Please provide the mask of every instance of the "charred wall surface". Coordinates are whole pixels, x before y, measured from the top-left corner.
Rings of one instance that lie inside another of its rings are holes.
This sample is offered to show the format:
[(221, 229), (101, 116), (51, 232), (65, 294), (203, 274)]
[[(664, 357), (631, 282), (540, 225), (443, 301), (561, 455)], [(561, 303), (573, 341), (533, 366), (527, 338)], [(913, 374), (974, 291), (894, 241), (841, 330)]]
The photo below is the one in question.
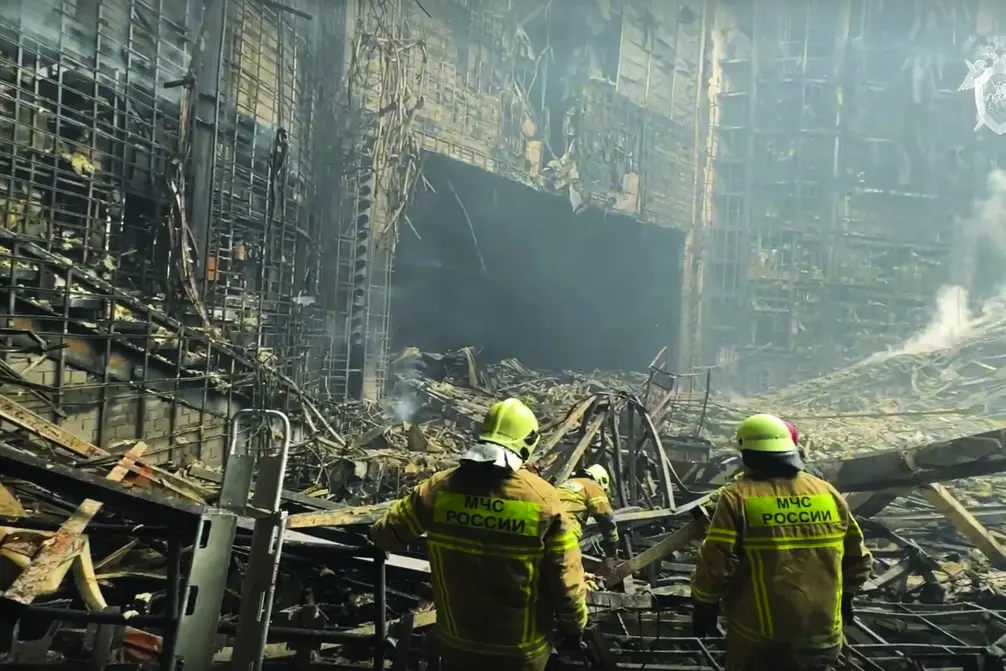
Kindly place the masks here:
[(989, 152), (998, 137), (975, 133), (973, 98), (958, 91), (976, 34), (995, 33), (995, 11), (989, 3), (959, 1), (928, 4), (801, 0), (720, 4), (713, 33), (712, 76), (715, 136), (715, 182), (703, 305), (706, 331), (704, 359), (736, 371), (738, 383), (754, 389), (853, 362), (916, 334), (932, 316), (937, 289), (948, 281), (956, 224), (984, 188)]
[(418, 194), (399, 242), (393, 293), (394, 345), (415, 346), (427, 351), (445, 351), (477, 343), (482, 357), (493, 361), (513, 357), (528, 365), (551, 370), (643, 370), (660, 348), (675, 343), (680, 323), (682, 232), (673, 229), (647, 225), (624, 215), (591, 209), (575, 215), (564, 198), (542, 193), (438, 155), (427, 158), (424, 173), (431, 188)]
[[(617, 213), (652, 226), (671, 228), (684, 234), (683, 330), (660, 345), (671, 345), (687, 359), (700, 315), (694, 299), (698, 267), (695, 231), (701, 227), (701, 160), (706, 142), (703, 77), (707, 12), (702, 2), (667, 3), (647, 0), (605, 2), (503, 3), (432, 0), (403, 5), (403, 34), (423, 42), (423, 88), (423, 104), (416, 112), (414, 126), (423, 149), (470, 164), (493, 174), (563, 198), (570, 213), (588, 208)], [(663, 248), (667, 268), (676, 269), (680, 253), (677, 235), (653, 236), (658, 255)], [(639, 280), (652, 285), (667, 281), (660, 273)], [(403, 248), (396, 265), (406, 263)], [(400, 226), (399, 236), (412, 235)]]
[(194, 3), (182, 0), (14, 0), (0, 4), (0, 280), (5, 314), (4, 391), (83, 438), (102, 445), (117, 439), (146, 438), (164, 459), (187, 452), (211, 462), (220, 456), (226, 417), (243, 404), (294, 409), (305, 395), (324, 397), (324, 378), (336, 374), (332, 355), (337, 309), (320, 300), (324, 253), (337, 217), (318, 199), (317, 178), (341, 161), (336, 107), (344, 58), (345, 16), (333, 3), (292, 2), (281, 12), (259, 2)]

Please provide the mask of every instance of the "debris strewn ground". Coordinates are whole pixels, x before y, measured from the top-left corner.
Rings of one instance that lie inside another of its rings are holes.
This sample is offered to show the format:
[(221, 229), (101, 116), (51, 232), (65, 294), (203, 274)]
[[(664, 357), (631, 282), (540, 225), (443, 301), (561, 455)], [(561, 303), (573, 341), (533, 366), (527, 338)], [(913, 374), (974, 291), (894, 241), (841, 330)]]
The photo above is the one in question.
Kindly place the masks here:
[[(945, 604), (956, 603), (959, 617), (1006, 623), (996, 612), (1006, 598), (1006, 508), (995, 478), (1006, 469), (1006, 439), (994, 406), (960, 408), (951, 404), (975, 399), (969, 382), (949, 375), (939, 394), (901, 392), (894, 402), (865, 392), (866, 380), (907, 375), (909, 390), (919, 367), (894, 357), (747, 400), (712, 394), (713, 374), (677, 376), (654, 363), (648, 375), (540, 374), (513, 360), (484, 367), (473, 348), (439, 354), (407, 350), (392, 365), (394, 387), (384, 401), (341, 406), (325, 438), (293, 445), (281, 499), (287, 529), (271, 623), (279, 641), (266, 646), (267, 658), (369, 660), (379, 601), (373, 565), (350, 557), (325, 558), (340, 545), (365, 544), (364, 532), (390, 502), (424, 477), (453, 464), (493, 400), (516, 395), (536, 410), (544, 429), (541, 447), (531, 466), (549, 479), (562, 480), (584, 461), (603, 461), (614, 474), (613, 499), (624, 534), (623, 564), (608, 582), (592, 576), (594, 620), (590, 654), (614, 655), (630, 664), (657, 624), (669, 635), (686, 636), (687, 579), (703, 529), (693, 513), (735, 468), (731, 435), (734, 424), (747, 413), (766, 410), (794, 420), (805, 434), (812, 461), (850, 499), (877, 556), (876, 574), (866, 590), (860, 655), (870, 655), (869, 643), (901, 644), (888, 610), (899, 603), (897, 616), (910, 623), (948, 616)], [(163, 627), (144, 621), (179, 605), (170, 568), (178, 551), (184, 577), (200, 511), (221, 503), (222, 469), (203, 463), (156, 465), (146, 459), (143, 441), (124, 441), (101, 448), (78, 439), (12, 401), (0, 399), (0, 415), (10, 429), (0, 446), (0, 573), (5, 605), (18, 604), (24, 614), (7, 653), (9, 662), (28, 663), (60, 658), (85, 659), (93, 653), (94, 625), (48, 625), (52, 607), (93, 613), (128, 612), (132, 621), (114, 625), (113, 658), (133, 663), (156, 658), (166, 646)], [(427, 565), (420, 554), (389, 559), (386, 614), (401, 655), (434, 620)], [(249, 556), (251, 520), (240, 523), (223, 600), (217, 662), (229, 661)], [(305, 640), (292, 630), (356, 632), (358, 643), (328, 641), (323, 633)], [(598, 546), (589, 524), (583, 543), (588, 570), (597, 566)], [(682, 648), (675, 653), (704, 669), (701, 651)], [(1005, 634), (989, 624), (986, 647)], [(963, 646), (980, 645), (944, 626)], [(158, 528), (170, 523), (180, 539)], [(28, 642), (44, 639), (48, 653)], [(563, 660), (570, 669), (582, 661)]]

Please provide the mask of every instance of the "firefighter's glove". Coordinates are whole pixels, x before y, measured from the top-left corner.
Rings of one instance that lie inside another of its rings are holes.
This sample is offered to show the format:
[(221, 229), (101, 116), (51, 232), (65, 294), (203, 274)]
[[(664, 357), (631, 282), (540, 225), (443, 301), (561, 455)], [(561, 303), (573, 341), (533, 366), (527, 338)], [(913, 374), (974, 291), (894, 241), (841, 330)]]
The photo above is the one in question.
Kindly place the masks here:
[(705, 603), (693, 600), (693, 606), (692, 623), (693, 635), (698, 638), (705, 638), (713, 636), (717, 634), (717, 626), (720, 607), (719, 603)]
[(854, 595), (850, 594), (842, 594), (841, 612), (842, 618), (844, 626), (852, 624), (856, 617), (855, 613), (854, 602), (853, 604)]
[(586, 649), (586, 645), (582, 637), (582, 632), (572, 635), (563, 635), (558, 642), (556, 646), (560, 653), (565, 653), (580, 654)]

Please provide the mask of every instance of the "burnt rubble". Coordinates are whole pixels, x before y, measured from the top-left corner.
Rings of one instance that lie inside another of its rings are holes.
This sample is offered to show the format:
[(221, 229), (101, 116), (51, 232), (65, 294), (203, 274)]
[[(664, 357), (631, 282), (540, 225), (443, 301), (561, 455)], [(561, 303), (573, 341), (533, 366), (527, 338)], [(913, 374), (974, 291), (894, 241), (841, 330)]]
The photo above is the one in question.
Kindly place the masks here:
[[(423, 547), (387, 558), (368, 547), (364, 532), (390, 502), (424, 477), (452, 465), (494, 399), (517, 395), (536, 410), (543, 425), (543, 442), (530, 467), (557, 482), (584, 462), (603, 462), (613, 474), (612, 498), (624, 539), (618, 571), (609, 581), (590, 575), (592, 621), (585, 658), (556, 657), (557, 668), (722, 669), (722, 640), (698, 641), (689, 635), (688, 579), (701, 533), (698, 510), (736, 466), (729, 445), (729, 426), (766, 399), (728, 405), (710, 392), (712, 376), (676, 376), (654, 362), (648, 375), (540, 374), (512, 360), (483, 367), (472, 349), (440, 354), (408, 350), (392, 364), (395, 386), (384, 402), (341, 406), (325, 442), (292, 443), (281, 412), (249, 412), (230, 427), (236, 436), (224, 470), (199, 462), (157, 464), (143, 441), (119, 441), (104, 448), (88, 443), (6, 397), (0, 397), (0, 517), (0, 580), (3, 588), (0, 648), (5, 668), (113, 668), (178, 665), (180, 654), (199, 655), (192, 644), (179, 645), (180, 633), (199, 625), (214, 668), (223, 668), (262, 644), (267, 668), (424, 668), (423, 635), (437, 619)], [(1006, 624), (1006, 506), (997, 496), (996, 477), (1006, 469), (1006, 431), (966, 425), (970, 436), (943, 435), (886, 451), (876, 432), (871, 446), (856, 444), (857, 418), (851, 418), (844, 437), (827, 436), (823, 421), (796, 420), (809, 428), (811, 461), (848, 498), (876, 556), (875, 574), (860, 598), (859, 619), (847, 628), (849, 669), (1000, 668)], [(248, 628), (246, 614), (257, 593), (271, 603), (268, 640)], [(588, 525), (583, 544), (588, 572), (599, 564), (598, 538)], [(270, 533), (283, 539), (280, 549), (262, 541)], [(278, 567), (274, 591), (268, 588), (272, 567)]]

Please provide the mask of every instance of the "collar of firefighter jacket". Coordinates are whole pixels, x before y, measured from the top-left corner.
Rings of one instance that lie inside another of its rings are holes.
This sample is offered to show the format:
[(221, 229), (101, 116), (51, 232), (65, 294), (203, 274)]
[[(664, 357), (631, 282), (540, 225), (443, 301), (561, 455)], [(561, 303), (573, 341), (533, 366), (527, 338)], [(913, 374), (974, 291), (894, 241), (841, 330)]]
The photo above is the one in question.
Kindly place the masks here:
[(460, 462), (486, 463), (515, 472), (521, 468), (524, 462), (520, 457), (513, 452), (495, 444), (484, 442), (479, 442), (469, 447), (459, 458)]
[(805, 470), (805, 465), (797, 451), (782, 453), (769, 453), (750, 451), (741, 451), (744, 469), (747, 476), (756, 480), (767, 480), (781, 477), (789, 479), (795, 477), (799, 473)]

